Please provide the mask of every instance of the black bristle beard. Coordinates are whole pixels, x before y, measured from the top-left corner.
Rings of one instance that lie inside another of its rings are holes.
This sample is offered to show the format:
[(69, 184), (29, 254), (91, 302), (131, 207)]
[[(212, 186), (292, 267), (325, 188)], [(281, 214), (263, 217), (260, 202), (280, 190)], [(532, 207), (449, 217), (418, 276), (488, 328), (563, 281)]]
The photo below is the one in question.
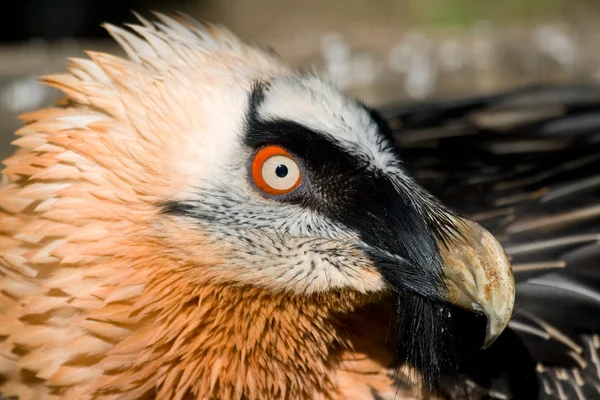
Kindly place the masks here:
[(397, 342), (395, 360), (399, 367), (407, 365), (417, 370), (421, 375), (425, 391), (440, 395), (452, 393), (465, 383), (461, 372), (469, 368), (480, 350), (483, 343), (483, 334), (485, 330), (485, 317), (480, 317), (472, 313), (441, 301), (417, 295), (407, 295), (398, 297), (396, 325)]

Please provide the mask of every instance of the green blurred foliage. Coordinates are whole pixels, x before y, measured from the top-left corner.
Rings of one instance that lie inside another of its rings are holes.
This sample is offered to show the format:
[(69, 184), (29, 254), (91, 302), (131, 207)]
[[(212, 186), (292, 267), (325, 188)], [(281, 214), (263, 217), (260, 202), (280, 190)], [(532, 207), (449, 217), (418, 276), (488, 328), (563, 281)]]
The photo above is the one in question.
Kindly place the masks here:
[(415, 23), (425, 25), (465, 27), (471, 25), (477, 21), (483, 19), (506, 23), (515, 22), (532, 22), (561, 16), (568, 1), (560, 0), (505, 0), (501, 1), (481, 0), (410, 0), (410, 7)]
[(528, 26), (545, 21), (560, 21), (586, 19), (600, 14), (600, 0), (423, 0), (187, 0), (190, 4), (194, 4), (201, 10), (217, 10), (223, 18), (239, 16), (243, 19), (257, 19), (266, 18), (278, 18), (288, 21), (293, 18), (300, 17), (308, 21), (314, 19), (344, 20), (347, 25), (362, 21), (402, 23), (406, 26), (450, 28), (469, 28), (479, 21), (486, 20), (495, 25), (515, 25)]

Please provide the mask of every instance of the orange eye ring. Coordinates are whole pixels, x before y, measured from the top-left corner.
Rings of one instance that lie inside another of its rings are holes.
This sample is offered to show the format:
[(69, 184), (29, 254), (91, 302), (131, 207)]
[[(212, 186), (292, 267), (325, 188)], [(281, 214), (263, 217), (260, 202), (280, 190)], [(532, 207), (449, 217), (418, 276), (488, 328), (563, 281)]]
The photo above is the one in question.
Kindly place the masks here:
[(251, 178), (256, 188), (268, 195), (275, 196), (280, 196), (288, 194), (294, 191), (302, 182), (302, 174), (299, 166), (292, 155), (282, 147), (274, 145), (269, 145), (259, 149), (255, 154), (251, 162), (250, 169)]

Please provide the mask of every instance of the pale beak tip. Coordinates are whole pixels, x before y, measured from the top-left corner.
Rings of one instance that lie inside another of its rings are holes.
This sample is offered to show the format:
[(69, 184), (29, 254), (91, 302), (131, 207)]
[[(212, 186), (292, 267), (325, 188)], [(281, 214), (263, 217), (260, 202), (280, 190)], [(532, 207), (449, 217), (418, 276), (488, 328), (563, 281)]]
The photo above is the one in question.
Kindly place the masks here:
[(488, 315), (487, 322), (487, 326), (485, 340), (483, 345), (483, 349), (485, 349), (492, 345), (495, 342), (505, 329), (508, 323), (494, 319)]

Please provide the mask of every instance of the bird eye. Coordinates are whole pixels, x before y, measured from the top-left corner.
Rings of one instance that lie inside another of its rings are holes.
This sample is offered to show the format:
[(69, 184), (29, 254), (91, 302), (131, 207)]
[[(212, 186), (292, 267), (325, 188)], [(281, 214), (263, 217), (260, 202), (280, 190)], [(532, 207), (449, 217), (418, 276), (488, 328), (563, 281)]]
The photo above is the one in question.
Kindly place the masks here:
[(278, 146), (271, 145), (262, 148), (255, 154), (251, 164), (251, 178), (255, 186), (264, 193), (275, 196), (284, 195), (290, 193), (298, 187), (302, 181), (302, 175), (299, 167), (293, 156), (284, 149)]

